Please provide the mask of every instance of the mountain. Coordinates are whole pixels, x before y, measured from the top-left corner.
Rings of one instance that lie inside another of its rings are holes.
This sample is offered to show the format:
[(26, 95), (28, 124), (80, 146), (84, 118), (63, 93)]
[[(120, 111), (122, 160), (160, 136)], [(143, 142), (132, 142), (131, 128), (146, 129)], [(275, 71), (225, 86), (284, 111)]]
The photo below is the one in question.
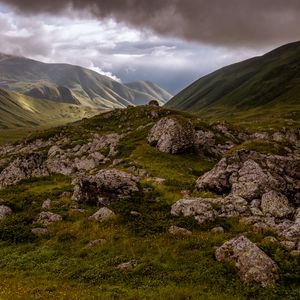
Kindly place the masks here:
[(0, 54), (0, 88), (37, 98), (72, 104), (78, 104), (95, 107), (102, 109), (106, 109), (146, 103), (154, 98), (163, 102), (169, 99), (170, 95), (165, 91), (158, 87), (149, 83), (142, 83), (137, 86), (137, 90), (129, 85), (124, 85), (106, 76), (101, 75), (91, 70), (77, 66), (66, 64), (48, 64), (22, 57)]
[(166, 102), (172, 98), (172, 95), (168, 92), (163, 89), (159, 86), (158, 85), (148, 81), (138, 81), (134, 82), (125, 84), (128, 88), (150, 95), (155, 99), (160, 100), (161, 104)]
[(196, 112), (208, 116), (232, 116), (244, 114), (255, 115), (270, 112), (279, 114), (283, 112), (286, 114), (295, 113), (299, 117), (300, 111), (300, 42), (296, 42), (285, 45), (270, 52), (262, 56), (253, 58), (248, 60), (225, 67), (199, 79), (170, 100), (165, 107), (180, 109), (192, 112)]
[(93, 109), (93, 108), (64, 103), (57, 103), (47, 100), (39, 100), (31, 97), (16, 93), (7, 91), (0, 89), (0, 129), (27, 128), (41, 126), (49, 126), (58, 125), (74, 121), (97, 114), (97, 110)]

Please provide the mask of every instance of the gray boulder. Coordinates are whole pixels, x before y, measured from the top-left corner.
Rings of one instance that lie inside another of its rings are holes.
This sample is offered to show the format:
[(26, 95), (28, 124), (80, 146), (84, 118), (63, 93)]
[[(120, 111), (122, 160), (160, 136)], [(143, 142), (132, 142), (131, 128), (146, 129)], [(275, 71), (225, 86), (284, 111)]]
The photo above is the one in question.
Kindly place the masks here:
[(91, 216), (90, 215), (89, 220), (95, 221), (97, 222), (101, 222), (115, 217), (116, 216), (114, 212), (111, 210), (105, 207), (104, 207), (100, 209), (95, 213)]
[(183, 153), (188, 151), (192, 148), (194, 144), (195, 132), (194, 127), (191, 121), (183, 118), (171, 117), (165, 117), (158, 121), (151, 130), (148, 136), (148, 142), (152, 145), (156, 146), (161, 152), (173, 154)]
[(193, 217), (200, 224), (201, 224), (207, 221), (214, 221), (217, 216), (217, 212), (213, 209), (213, 206), (209, 202), (204, 199), (200, 198), (196, 198), (192, 199), (183, 199), (178, 201), (174, 204), (172, 205), (171, 212), (172, 215), (177, 216), (183, 215), (185, 217)]
[(262, 195), (261, 206), (262, 211), (266, 216), (266, 214), (270, 214), (272, 216), (280, 218), (286, 217), (293, 212), (293, 210), (289, 204), (287, 197), (278, 192), (274, 191), (271, 191)]
[(0, 220), (1, 220), (8, 216), (12, 214), (12, 209), (10, 207), (3, 205), (1, 205), (0, 208)]
[(216, 250), (215, 254), (217, 261), (231, 261), (235, 262), (235, 265), (238, 270), (238, 274), (242, 281), (249, 283), (256, 283), (261, 285), (264, 287), (276, 284), (275, 283), (277, 278), (276, 273), (277, 267), (274, 261), (269, 257), (260, 249), (253, 243), (250, 240), (243, 236), (225, 242), (221, 247)]
[(95, 205), (100, 204), (106, 205), (121, 198), (128, 197), (134, 193), (139, 191), (138, 183), (138, 179), (130, 174), (116, 169), (108, 169), (99, 171), (95, 176), (88, 176), (76, 179), (72, 182), (75, 186), (73, 195), (73, 199), (79, 202), (91, 205)]
[(36, 223), (46, 226), (50, 225), (59, 221), (61, 221), (63, 220), (62, 216), (59, 215), (51, 212), (41, 212), (38, 216)]
[(233, 174), (230, 179), (232, 186), (232, 193), (240, 196), (246, 199), (251, 200), (259, 198), (265, 193), (269, 191), (273, 188), (278, 187), (278, 183), (273, 176), (269, 173), (263, 171), (259, 164), (252, 160), (247, 160), (237, 174)]

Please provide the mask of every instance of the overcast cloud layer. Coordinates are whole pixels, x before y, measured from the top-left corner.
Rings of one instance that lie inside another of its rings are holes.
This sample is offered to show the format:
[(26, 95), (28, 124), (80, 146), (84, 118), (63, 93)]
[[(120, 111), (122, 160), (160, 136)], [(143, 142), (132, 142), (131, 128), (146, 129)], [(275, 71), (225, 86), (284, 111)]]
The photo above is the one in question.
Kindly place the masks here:
[(0, 51), (8, 53), (26, 56), (48, 62), (65, 62), (85, 66), (124, 82), (141, 79), (152, 80), (174, 93), (202, 75), (227, 64), (253, 56), (279, 45), (300, 39), (300, 0), (294, 0), (164, 0), (75, 0), (71, 1), (53, 0), (31, 0), (0, 0)]

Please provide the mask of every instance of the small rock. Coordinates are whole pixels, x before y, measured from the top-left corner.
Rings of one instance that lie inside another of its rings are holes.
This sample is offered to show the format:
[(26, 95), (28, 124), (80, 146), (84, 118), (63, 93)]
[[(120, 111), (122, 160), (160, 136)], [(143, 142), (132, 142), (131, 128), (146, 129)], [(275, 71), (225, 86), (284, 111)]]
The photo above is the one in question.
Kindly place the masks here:
[(224, 233), (224, 228), (222, 227), (216, 227), (212, 229), (211, 232), (214, 233), (219, 234)]
[(31, 231), (34, 235), (39, 236), (43, 236), (47, 234), (48, 234), (48, 229), (46, 228), (33, 228)]
[(131, 260), (131, 261), (119, 264), (116, 268), (120, 270), (133, 270), (138, 264), (139, 263), (135, 260)]
[(12, 212), (11, 208), (7, 207), (9, 206), (1, 205), (0, 208), (0, 220), (3, 219), (8, 216), (12, 214)]
[(89, 244), (85, 247), (87, 248), (91, 248), (97, 245), (104, 244), (108, 241), (104, 239), (96, 239), (98, 240), (94, 240), (88, 243)]
[(142, 214), (136, 211), (130, 211), (130, 214), (133, 216), (137, 216), (135, 217), (140, 216), (142, 215)]
[(44, 201), (42, 205), (42, 209), (49, 210), (51, 207), (51, 201), (52, 200), (48, 199)]
[(59, 215), (51, 212), (41, 212), (38, 216), (36, 223), (38, 223), (42, 225), (47, 226), (59, 221), (61, 221), (63, 220), (62, 216)]
[(184, 228), (179, 227), (175, 226), (171, 226), (168, 230), (169, 233), (173, 235), (177, 235), (190, 236), (192, 235), (192, 232)]
[(111, 210), (105, 207), (102, 208), (98, 210), (98, 211), (88, 218), (90, 220), (99, 222), (103, 221), (116, 217), (116, 214)]
[(238, 273), (242, 281), (249, 283), (256, 282), (264, 287), (274, 285), (277, 277), (275, 273), (277, 269), (275, 262), (253, 243), (250, 240), (243, 236), (225, 242), (221, 247), (216, 250), (215, 254), (218, 261), (231, 261), (235, 262), (235, 265), (238, 270)]

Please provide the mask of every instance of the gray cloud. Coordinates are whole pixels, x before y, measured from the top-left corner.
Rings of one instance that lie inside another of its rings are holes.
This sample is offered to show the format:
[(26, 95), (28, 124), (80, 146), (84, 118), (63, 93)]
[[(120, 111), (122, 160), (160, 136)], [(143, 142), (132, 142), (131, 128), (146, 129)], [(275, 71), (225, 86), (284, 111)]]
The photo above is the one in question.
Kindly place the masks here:
[(300, 39), (300, 0), (209, 0), (137, 0), (70, 0), (66, 1), (56, 0), (0, 0), (0, 2), (15, 6), (20, 12), (31, 13), (45, 13), (56, 14), (70, 8), (75, 10), (92, 14), (99, 18), (112, 18), (139, 28), (145, 28), (153, 30), (157, 33), (215, 45), (238, 46), (248, 46), (267, 45)]

